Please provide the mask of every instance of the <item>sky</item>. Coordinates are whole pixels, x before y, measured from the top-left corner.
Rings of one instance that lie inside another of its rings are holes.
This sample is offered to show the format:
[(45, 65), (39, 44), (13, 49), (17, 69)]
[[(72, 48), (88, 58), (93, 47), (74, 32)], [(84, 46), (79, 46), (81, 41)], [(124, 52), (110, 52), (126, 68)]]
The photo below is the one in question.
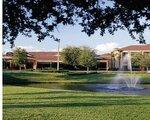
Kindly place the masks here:
[[(103, 36), (100, 36), (99, 31), (95, 32), (95, 34), (89, 37), (86, 33), (81, 32), (82, 29), (81, 26), (77, 25), (73, 26), (59, 26), (58, 29), (53, 32), (54, 35), (61, 40), (60, 44), (60, 48), (61, 50), (66, 47), (69, 46), (78, 46), (76, 47), (83, 46), (88, 46), (96, 50), (98, 54), (101, 54), (106, 53), (111, 51), (115, 48), (119, 48), (130, 45), (137, 44), (138, 44), (138, 41), (131, 39), (127, 31), (120, 30), (114, 33), (116, 34), (112, 35), (109, 35), (111, 34), (107, 33)], [(3, 52), (5, 53), (9, 51), (11, 51), (17, 47), (20, 47), (25, 49), (28, 51), (57, 51), (57, 42), (47, 37), (46, 37), (44, 41), (40, 42), (37, 41), (37, 39), (36, 35), (32, 34), (32, 37), (26, 37), (22, 35), (20, 35), (16, 38), (15, 43), (15, 48), (11, 49), (9, 43), (7, 43), (4, 45), (3, 46)], [(147, 43), (150, 43), (150, 30), (146, 30), (144, 34), (144, 38), (145, 38)], [(104, 7), (107, 6), (113, 6), (113, 3), (111, 2), (106, 2)], [(102, 1), (104, 0), (99, 0)]]
[[(111, 51), (115, 48), (118, 48), (130, 45), (137, 44), (138, 44), (138, 41), (131, 39), (127, 31), (120, 30), (114, 33), (116, 34), (112, 35), (108, 34), (110, 33), (106, 33), (104, 36), (100, 36), (98, 31), (93, 35), (89, 37), (86, 33), (80, 31), (83, 29), (78, 25), (74, 25), (76, 26), (59, 26), (57, 31), (56, 29), (53, 33), (55, 36), (56, 37), (60, 39), (60, 48), (61, 50), (66, 47), (69, 46), (78, 46), (76, 47), (83, 46), (88, 46), (96, 50), (98, 54), (101, 54), (106, 53)], [(11, 51), (17, 47), (20, 47), (25, 49), (29, 52), (30, 51), (57, 51), (57, 42), (50, 38), (46, 37), (43, 42), (38, 42), (35, 34), (32, 34), (32, 37), (26, 37), (22, 35), (20, 35), (16, 38), (15, 42), (15, 46), (12, 50), (10, 47), (10, 45), (11, 44), (7, 43), (4, 45), (3, 46), (3, 52), (5, 53), (9, 51)], [(148, 30), (146, 30), (144, 34), (144, 36), (146, 40), (147, 43), (150, 43), (150, 31)]]

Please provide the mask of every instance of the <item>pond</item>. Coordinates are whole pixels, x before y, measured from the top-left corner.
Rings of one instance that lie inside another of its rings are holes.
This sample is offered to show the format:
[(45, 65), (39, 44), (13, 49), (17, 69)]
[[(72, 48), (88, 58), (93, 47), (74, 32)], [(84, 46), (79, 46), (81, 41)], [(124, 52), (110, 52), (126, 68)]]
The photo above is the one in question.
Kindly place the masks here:
[(132, 88), (124, 87), (118, 89), (112, 88), (108, 88), (111, 86), (109, 85), (114, 86), (111, 84), (107, 84), (91, 83), (69, 83), (62, 82), (58, 83), (31, 83), (25, 86), (34, 87), (41, 88), (45, 88), (57, 90), (68, 90), (85, 91), (97, 92), (114, 93), (128, 94), (137, 95), (150, 95), (150, 84), (141, 84), (137, 85), (140, 87), (136, 88)]

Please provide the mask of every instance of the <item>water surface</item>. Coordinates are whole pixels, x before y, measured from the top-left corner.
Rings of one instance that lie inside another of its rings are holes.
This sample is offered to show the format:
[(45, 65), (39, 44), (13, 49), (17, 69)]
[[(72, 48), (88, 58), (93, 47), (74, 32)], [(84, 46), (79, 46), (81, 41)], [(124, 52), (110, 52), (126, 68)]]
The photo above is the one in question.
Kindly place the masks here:
[(137, 85), (140, 87), (136, 88), (131, 88), (123, 87), (119, 89), (111, 88), (110, 90), (109, 86), (112, 84), (104, 84), (92, 83), (94, 84), (90, 83), (65, 83), (61, 82), (63, 83), (31, 83), (26, 86), (32, 87), (43, 88), (58, 90), (69, 90), (84, 91), (99, 92), (114, 93), (129, 94), (146, 95), (150, 95), (150, 84), (141, 84)]

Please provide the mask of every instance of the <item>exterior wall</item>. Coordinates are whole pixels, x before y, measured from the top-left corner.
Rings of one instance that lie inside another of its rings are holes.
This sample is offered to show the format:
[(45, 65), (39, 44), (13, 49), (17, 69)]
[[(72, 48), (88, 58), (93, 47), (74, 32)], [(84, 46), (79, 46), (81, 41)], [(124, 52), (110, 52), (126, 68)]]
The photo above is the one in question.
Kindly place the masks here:
[[(132, 67), (132, 63), (130, 66), (131, 58), (133, 53), (142, 53), (142, 54), (146, 53), (150, 53), (150, 51), (122, 51), (121, 56), (120, 62), (121, 64), (119, 68), (122, 70), (131, 70), (132, 69), (131, 65)], [(122, 62), (123, 60), (127, 55), (129, 57), (127, 61), (129, 62), (123, 64)], [(118, 61), (115, 63), (118, 68)]]
[(98, 60), (97, 63), (97, 69), (100, 70), (110, 70), (112, 68), (111, 61), (112, 60)]
[(115, 60), (115, 66), (113, 66), (117, 69), (121, 68), (120, 67), (120, 60)]
[(36, 70), (37, 68), (37, 61), (34, 61), (33, 64), (33, 69)]
[(122, 55), (122, 59), (120, 61), (120, 70), (131, 70), (131, 52), (123, 52), (121, 53)]
[[(37, 70), (35, 69), (39, 68), (41, 69), (46, 67), (49, 68), (56, 68), (57, 64), (57, 62), (53, 61), (55, 62), (40, 62), (33, 60), (35, 61), (31, 61), (27, 62), (26, 67), (28, 69), (32, 69)], [(18, 67), (16, 67), (11, 64), (11, 60), (7, 60), (6, 62), (5, 60), (5, 65), (3, 65), (3, 69), (18, 69)], [(60, 61), (60, 65), (62, 62), (63, 61)]]

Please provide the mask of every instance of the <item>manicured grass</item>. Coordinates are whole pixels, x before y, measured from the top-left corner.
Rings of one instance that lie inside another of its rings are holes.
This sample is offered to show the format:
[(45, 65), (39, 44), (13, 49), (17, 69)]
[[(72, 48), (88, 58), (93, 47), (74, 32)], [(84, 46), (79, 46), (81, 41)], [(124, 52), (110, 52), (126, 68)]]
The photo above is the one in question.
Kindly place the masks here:
[(3, 119), (6, 120), (62, 120), (149, 120), (150, 116), (150, 96), (130, 96), (124, 95), (103, 93), (74, 91), (53, 90), (47, 89), (27, 87), (5, 86), (3, 89)]
[[(107, 73), (85, 74), (76, 74), (60, 73), (38, 72), (12, 72), (3, 72), (3, 80), (4, 84), (3, 91), (3, 120), (11, 120), (9, 119), (17, 120), (25, 120), (27, 119), (32, 120), (36, 119), (37, 120), (149, 120), (150, 116), (150, 96), (144, 96), (126, 95), (105, 93), (95, 92), (79, 91), (67, 90), (61, 90), (51, 87), (51, 89), (46, 89), (47, 87), (42, 87), (45, 83), (49, 86), (48, 82), (59, 82), (63, 84), (67, 82), (67, 83), (74, 82), (81, 82), (85, 83), (89, 82), (94, 83), (94, 82), (103, 83), (109, 83), (113, 78), (117, 74), (113, 73)], [(139, 74), (135, 74), (142, 78), (141, 79), (143, 83), (150, 83), (150, 74)], [(27, 87), (34, 82), (41, 82), (37, 88), (31, 87)], [(20, 87), (15, 86), (9, 86), (6, 84), (16, 85), (20, 85)], [(21, 87), (22, 85), (25, 87)]]
[[(91, 82), (106, 83), (110, 83), (110, 82), (116, 74), (117, 73), (107, 72), (109, 73), (104, 73), (86, 74), (76, 74), (60, 73), (42, 72), (4, 72), (3, 75), (3, 82), (9, 84), (14, 84), (18, 83), (19, 84), (23, 84), (33, 82), (65, 82)], [(145, 83), (150, 83), (150, 74), (144, 74), (136, 73), (136, 76), (139, 76), (142, 81), (140, 82)], [(129, 75), (129, 73), (125, 73), (128, 75)]]
[(56, 73), (40, 72), (4, 72), (3, 75), (4, 79), (4, 83), (7, 82), (13, 82), (11, 83), (17, 82), (21, 83), (22, 81), (22, 83), (31, 82), (101, 82), (105, 81), (106, 82), (110, 81), (115, 74), (108, 74), (110, 73), (106, 74), (102, 74), (100, 73), (94, 74), (82, 74), (80, 75), (76, 74), (78, 75), (70, 74), (70, 75), (67, 73)]

